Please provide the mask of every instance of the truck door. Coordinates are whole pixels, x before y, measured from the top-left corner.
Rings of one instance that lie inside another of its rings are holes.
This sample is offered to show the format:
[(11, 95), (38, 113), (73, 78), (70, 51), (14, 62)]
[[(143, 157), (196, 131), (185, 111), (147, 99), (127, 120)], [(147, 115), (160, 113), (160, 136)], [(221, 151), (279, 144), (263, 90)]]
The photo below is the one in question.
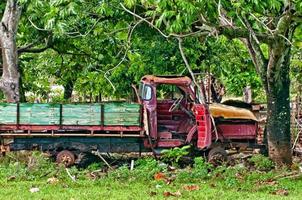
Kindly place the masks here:
[(155, 86), (150, 84), (146, 84), (142, 83), (140, 90), (140, 92), (144, 108), (144, 111), (147, 111), (148, 125), (149, 135), (150, 133), (151, 138), (156, 140), (157, 138), (157, 107), (156, 92), (156, 88)]

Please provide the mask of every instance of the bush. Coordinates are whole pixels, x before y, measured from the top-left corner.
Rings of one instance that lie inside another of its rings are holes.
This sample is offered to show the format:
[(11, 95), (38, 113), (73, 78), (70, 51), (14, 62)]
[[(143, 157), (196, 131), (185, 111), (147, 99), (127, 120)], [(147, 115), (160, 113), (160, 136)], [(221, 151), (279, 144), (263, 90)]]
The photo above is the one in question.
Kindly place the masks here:
[(202, 157), (197, 157), (194, 159), (194, 163), (192, 168), (188, 167), (184, 169), (178, 171), (177, 176), (177, 180), (180, 182), (194, 182), (210, 178), (212, 174), (211, 173), (213, 169), (213, 166), (209, 163), (205, 161)]
[(269, 171), (274, 168), (274, 163), (267, 157), (260, 154), (256, 154), (258, 155), (253, 155), (249, 160), (250, 163), (255, 166), (256, 169), (262, 171)]
[(161, 166), (154, 158), (140, 158), (142, 159), (138, 159), (135, 163), (134, 168), (131, 172), (128, 165), (124, 165), (113, 171), (108, 174), (108, 178), (109, 177), (117, 179), (122, 179), (126, 180), (130, 178), (134, 179), (147, 180), (153, 179), (154, 174), (158, 172), (163, 171), (165, 170), (165, 166)]
[(210, 173), (209, 173), (213, 167), (210, 163), (206, 162), (202, 157), (196, 157), (194, 160), (193, 170), (192, 171), (192, 175), (197, 178), (201, 178), (202, 179), (210, 177)]
[(124, 165), (108, 173), (108, 177), (114, 179), (124, 180), (128, 180), (131, 176), (131, 171), (130, 171), (128, 166), (126, 165)]
[(47, 157), (42, 153), (37, 151), (35, 152), (13, 152), (9, 153), (4, 157), (1, 158), (1, 166), (0, 164), (1, 171), (0, 176), (3, 177), (8, 178), (9, 180), (13, 179), (22, 180), (33, 180), (46, 176), (52, 175), (52, 174), (55, 170), (56, 167), (54, 163)]
[(164, 150), (162, 152), (162, 157), (161, 157), (163, 161), (167, 163), (171, 163), (173, 165), (177, 165), (179, 162), (180, 158), (189, 154), (189, 152), (188, 150), (192, 147), (188, 146), (184, 146), (180, 148), (178, 147), (176, 147), (172, 149)]

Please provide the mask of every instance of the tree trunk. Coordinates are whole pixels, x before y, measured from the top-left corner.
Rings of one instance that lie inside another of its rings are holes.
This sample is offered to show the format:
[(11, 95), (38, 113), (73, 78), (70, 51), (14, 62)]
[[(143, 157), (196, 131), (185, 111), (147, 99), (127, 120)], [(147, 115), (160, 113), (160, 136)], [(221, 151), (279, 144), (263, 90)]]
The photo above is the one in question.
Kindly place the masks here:
[(289, 85), (284, 84), (280, 85), (274, 84), (276, 85), (270, 85), (271, 89), (267, 95), (268, 101), (268, 106), (267, 133), (268, 141), (269, 155), (271, 159), (278, 163), (291, 164), (292, 158), (291, 145), (290, 122), (290, 117), (289, 94)]
[(2, 49), (2, 60), (3, 70), (2, 77), (0, 80), (0, 88), (4, 93), (8, 102), (17, 102), (20, 100), (19, 83), (20, 74), (18, 68), (18, 56), (16, 44), (16, 40), (17, 26), (19, 21), (20, 13), (21, 15), (21, 10), (17, 3), (17, 0), (7, 0), (6, 7), (1, 21), (0, 28), (0, 45)]
[(24, 102), (28, 101), (26, 99), (25, 93), (25, 89), (23, 85), (23, 78), (24, 72), (21, 66), (19, 64), (19, 72), (20, 76), (19, 81), (19, 95), (20, 93), (19, 97), (20, 96), (19, 98), (20, 102)]
[(280, 39), (283, 41), (276, 41), (276, 43), (272, 45), (268, 64), (267, 83), (267, 100), (268, 108), (267, 131), (269, 154), (270, 158), (279, 164), (291, 164), (292, 160), (291, 144), (290, 121), (290, 80), (289, 76), (290, 64), (290, 53), (291, 47), (285, 43), (283, 39)]
[(69, 80), (64, 87), (64, 98), (65, 100), (69, 100), (72, 96), (72, 95), (74, 84), (72, 80)]

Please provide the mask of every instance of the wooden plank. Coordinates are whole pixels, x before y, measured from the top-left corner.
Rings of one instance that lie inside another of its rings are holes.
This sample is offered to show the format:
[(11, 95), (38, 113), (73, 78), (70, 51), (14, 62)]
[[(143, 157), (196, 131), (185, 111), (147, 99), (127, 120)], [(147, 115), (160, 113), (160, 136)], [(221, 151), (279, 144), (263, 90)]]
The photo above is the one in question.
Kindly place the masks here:
[(140, 104), (131, 103), (119, 102), (117, 103), (104, 103), (104, 111), (105, 113), (109, 112), (110, 113), (114, 112), (125, 113), (135, 113), (140, 112)]
[(17, 104), (11, 103), (0, 103), (0, 124), (17, 124)]
[(110, 125), (131, 126), (140, 126), (141, 105), (140, 104), (126, 103), (105, 103), (104, 106), (104, 125), (106, 126)]
[(60, 105), (58, 104), (46, 104), (26, 103), (20, 103), (19, 106), (20, 115), (19, 118), (19, 123), (21, 124), (42, 125), (56, 125), (60, 123)]
[(64, 104), (62, 107), (62, 124), (65, 125), (101, 125), (101, 104)]

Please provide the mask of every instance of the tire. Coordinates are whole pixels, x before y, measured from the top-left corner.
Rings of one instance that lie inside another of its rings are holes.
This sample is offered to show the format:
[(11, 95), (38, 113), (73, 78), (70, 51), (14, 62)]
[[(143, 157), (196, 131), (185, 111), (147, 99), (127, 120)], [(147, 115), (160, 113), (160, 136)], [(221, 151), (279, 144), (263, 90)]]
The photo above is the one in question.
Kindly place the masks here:
[(56, 161), (58, 164), (62, 164), (66, 167), (70, 167), (70, 166), (74, 165), (75, 161), (75, 157), (74, 153), (71, 153), (73, 152), (67, 150), (63, 150), (58, 153), (56, 157)]
[(215, 147), (211, 149), (208, 154), (208, 162), (214, 165), (214, 166), (218, 166), (221, 165), (228, 160), (227, 153), (224, 148), (220, 147)]

